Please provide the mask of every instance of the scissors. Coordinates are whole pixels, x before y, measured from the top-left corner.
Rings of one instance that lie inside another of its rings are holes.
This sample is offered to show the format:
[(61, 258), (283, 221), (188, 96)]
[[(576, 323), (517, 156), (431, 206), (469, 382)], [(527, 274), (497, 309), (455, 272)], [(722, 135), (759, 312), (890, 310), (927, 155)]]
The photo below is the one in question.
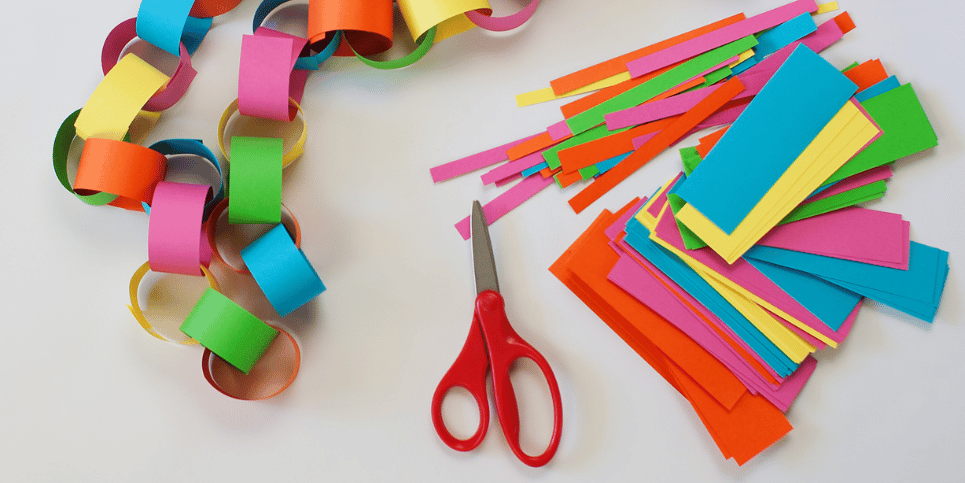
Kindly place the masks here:
[[(499, 291), (494, 258), (487, 224), (479, 201), (474, 201), (471, 219), (471, 235), (476, 289), (477, 293), (471, 329), (463, 348), (453, 364), (441, 380), (432, 398), (432, 420), (437, 433), (446, 445), (458, 451), (470, 451), (479, 445), (487, 432), (489, 421), (489, 406), (486, 382), (487, 374), (491, 369), (496, 412), (503, 432), (512, 451), (523, 463), (535, 467), (543, 466), (552, 458), (559, 444), (562, 419), (560, 391), (553, 372), (545, 358), (512, 329), (505, 312), (503, 298)], [(531, 456), (522, 451), (519, 442), (519, 412), (510, 377), (512, 363), (521, 358), (527, 358), (535, 362), (542, 372), (548, 384), (553, 402), (554, 426), (550, 444), (541, 455)], [(479, 425), (473, 435), (463, 441), (454, 437), (444, 424), (441, 408), (448, 391), (455, 387), (463, 387), (474, 397), (480, 413)]]

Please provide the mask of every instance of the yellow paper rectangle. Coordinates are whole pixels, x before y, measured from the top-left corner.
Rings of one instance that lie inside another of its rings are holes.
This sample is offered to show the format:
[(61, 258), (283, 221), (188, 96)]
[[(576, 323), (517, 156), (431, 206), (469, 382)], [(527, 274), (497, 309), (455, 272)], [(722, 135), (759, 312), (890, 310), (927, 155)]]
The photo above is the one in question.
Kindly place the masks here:
[(77, 135), (84, 139), (91, 137), (110, 139), (119, 141), (123, 139), (135, 118), (150, 98), (169, 81), (169, 77), (131, 52), (122, 58), (107, 74), (94, 91), (81, 111), (75, 123)]
[(581, 88), (559, 95), (554, 94), (553, 89), (549, 87), (516, 95), (516, 99), (518, 107), (523, 107), (585, 93), (609, 87), (631, 79), (629, 72), (624, 72), (590, 84)]

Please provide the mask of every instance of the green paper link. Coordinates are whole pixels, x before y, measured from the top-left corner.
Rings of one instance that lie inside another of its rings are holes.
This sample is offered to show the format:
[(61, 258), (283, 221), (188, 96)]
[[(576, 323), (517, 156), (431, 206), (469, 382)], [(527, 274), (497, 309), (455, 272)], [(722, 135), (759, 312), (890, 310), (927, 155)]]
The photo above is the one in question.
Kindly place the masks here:
[(247, 374), (264, 353), (277, 335), (278, 331), (256, 317), (224, 295), (209, 286), (181, 325), (180, 330), (244, 373)]
[(231, 141), (230, 161), (228, 174), (229, 222), (235, 224), (281, 223), (281, 214), (283, 154), (283, 140), (278, 138), (270, 138), (234, 136)]
[[(53, 148), (53, 165), (56, 176), (65, 189), (82, 201), (88, 204), (97, 206), (107, 204), (115, 200), (118, 196), (110, 193), (102, 192), (91, 195), (82, 195), (78, 194), (73, 190), (67, 175), (67, 163), (70, 147), (76, 135), (74, 124), (82, 109), (78, 109), (68, 116), (60, 127), (55, 137)], [(129, 136), (125, 134), (124, 142), (129, 142)]]
[(393, 70), (409, 66), (424, 57), (430, 49), (434, 41), (437, 26), (434, 26), (427, 31), (419, 38), (417, 48), (409, 54), (401, 58), (388, 61), (378, 61), (367, 58), (359, 54), (352, 49), (358, 59), (371, 67), (383, 70)]

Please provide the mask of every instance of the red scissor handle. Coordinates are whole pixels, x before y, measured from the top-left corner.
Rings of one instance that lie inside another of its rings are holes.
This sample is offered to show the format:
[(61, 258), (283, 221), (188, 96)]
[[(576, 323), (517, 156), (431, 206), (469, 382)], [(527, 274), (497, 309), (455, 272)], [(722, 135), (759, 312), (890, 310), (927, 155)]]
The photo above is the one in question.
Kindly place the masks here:
[[(471, 329), (463, 348), (453, 364), (444, 376), (433, 394), (431, 406), (432, 421), (437, 433), (446, 445), (458, 451), (470, 451), (480, 444), (487, 432), (489, 420), (489, 405), (487, 397), (486, 378), (490, 366), (482, 330), (478, 318), (474, 315)], [(445, 424), (442, 413), (442, 403), (449, 391), (455, 387), (463, 387), (474, 397), (479, 410), (479, 426), (472, 436), (464, 440), (459, 439), (452, 435)]]
[[(534, 348), (520, 337), (511, 326), (505, 312), (504, 300), (498, 292), (487, 290), (476, 296), (475, 313), (483, 332), (493, 375), (493, 387), (496, 409), (502, 429), (509, 445), (519, 460), (530, 466), (537, 467), (545, 465), (554, 455), (559, 445), (562, 423), (562, 406), (559, 388), (554, 374), (545, 358)], [(542, 372), (548, 384), (553, 402), (554, 426), (550, 443), (542, 454), (534, 456), (527, 455), (521, 448), (519, 441), (519, 415), (517, 403), (510, 377), (510, 370), (513, 363), (519, 358), (527, 358), (535, 362)]]

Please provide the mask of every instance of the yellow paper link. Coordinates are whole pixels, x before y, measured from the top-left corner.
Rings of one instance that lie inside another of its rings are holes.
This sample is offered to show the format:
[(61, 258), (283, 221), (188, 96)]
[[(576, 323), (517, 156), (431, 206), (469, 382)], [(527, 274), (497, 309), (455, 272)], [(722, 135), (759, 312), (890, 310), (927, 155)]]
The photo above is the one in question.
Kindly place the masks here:
[[(481, 9), (491, 13), (491, 8), (487, 0), (398, 0), (397, 3), (412, 37), (416, 42), (427, 31), (438, 24), (444, 30), (448, 30), (449, 36), (459, 33), (460, 25), (465, 26), (457, 17), (462, 16), (468, 23), (468, 19), (463, 14), (468, 11)], [(453, 25), (443, 26), (448, 20), (454, 20)], [(470, 29), (472, 25), (470, 21)]]
[[(289, 103), (297, 109), (298, 115), (302, 121), (302, 129), (298, 139), (292, 147), (287, 151), (283, 153), (282, 164), (283, 168), (287, 167), (304, 153), (305, 144), (307, 139), (307, 124), (301, 107), (293, 98), (289, 98)], [(231, 136), (227, 136), (225, 132), (228, 123), (231, 118), (239, 110), (238, 99), (235, 99), (225, 110), (219, 122), (218, 133), (218, 142), (220, 150), (225, 159), (230, 162), (230, 158), (225, 143), (226, 139), (230, 142)]]
[(549, 87), (516, 95), (516, 99), (518, 107), (523, 107), (581, 94), (609, 87), (632, 79), (627, 71), (587, 85), (578, 89), (559, 95), (554, 94), (553, 89)]
[[(140, 283), (143, 278), (150, 269), (150, 262), (145, 262), (133, 275), (129, 285), (131, 305), (127, 306), (141, 327), (151, 335), (161, 340), (178, 343), (186, 345), (195, 345), (199, 342), (191, 338), (179, 341), (167, 338), (160, 334), (148, 321), (144, 315), (139, 305), (137, 293)], [(201, 270), (212, 289), (220, 292), (220, 287), (218, 282), (206, 267), (201, 265)]]
[(692, 206), (686, 204), (677, 214), (677, 218), (705, 242), (727, 262), (732, 263), (774, 226), (836, 170), (855, 154), (880, 131), (862, 114), (852, 102), (848, 102), (798, 157), (731, 234), (726, 234)]
[[(677, 256), (718, 292), (756, 327), (784, 353), (795, 362), (799, 363), (809, 354), (816, 351), (816, 347), (809, 343), (765, 311), (763, 307), (832, 347), (836, 347), (836, 343), (818, 333), (813, 329), (724, 276), (718, 273), (657, 236), (655, 230), (651, 230), (650, 239)], [(659, 218), (670, 215), (669, 205), (665, 205), (661, 211)]]
[(130, 137), (130, 142), (134, 144), (143, 144), (147, 137), (153, 130), (156, 127), (162, 112), (156, 112), (141, 110), (130, 125), (128, 133)]
[(90, 137), (110, 139), (119, 141), (123, 139), (135, 118), (150, 98), (169, 81), (169, 77), (132, 53), (128, 53), (110, 70), (94, 91), (81, 111), (75, 123), (77, 135), (85, 140)]
[(834, 11), (838, 10), (838, 5), (836, 1), (824, 3), (818, 5), (818, 8), (814, 14), (817, 15)]
[(675, 177), (669, 180), (655, 193), (646, 201), (640, 210), (636, 214), (634, 218), (652, 233), (655, 231), (659, 218), (654, 216), (647, 211), (655, 202), (659, 198), (669, 189), (676, 179)]
[(477, 26), (469, 20), (463, 13), (440, 23), (437, 28), (433, 43), (434, 45), (446, 39), (465, 32)]
[(739, 54), (738, 59), (730, 64), (728, 64), (728, 68), (733, 68), (742, 62), (754, 56), (754, 50), (749, 48), (748, 50)]

